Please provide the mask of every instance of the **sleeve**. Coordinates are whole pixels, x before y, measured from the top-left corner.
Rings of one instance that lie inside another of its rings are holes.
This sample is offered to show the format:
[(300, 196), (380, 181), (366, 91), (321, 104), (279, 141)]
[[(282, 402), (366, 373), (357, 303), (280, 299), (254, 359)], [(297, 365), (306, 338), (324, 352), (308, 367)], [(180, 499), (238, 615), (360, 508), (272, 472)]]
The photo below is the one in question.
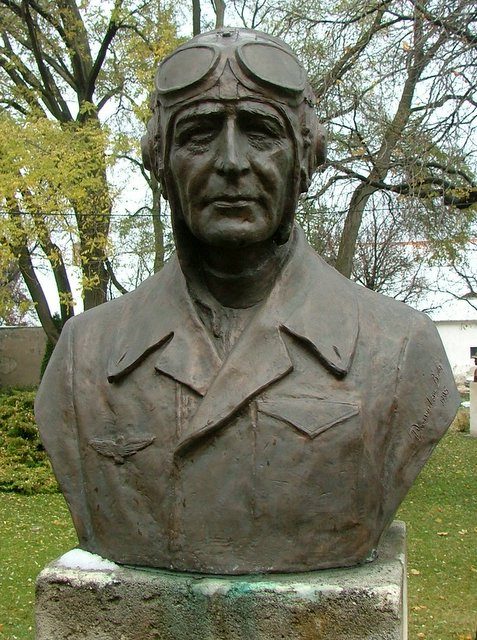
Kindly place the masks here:
[(384, 516), (387, 520), (392, 517), (434, 449), (450, 425), (456, 413), (460, 400), (452, 372), (439, 335), (432, 321), (423, 314), (415, 312), (411, 316), (408, 333), (403, 342), (398, 370), (394, 407), (394, 412), (385, 463), (385, 511)]
[(81, 546), (86, 545), (91, 536), (91, 528), (85, 495), (76, 416), (74, 405), (73, 382), (74, 368), (73, 329), (74, 318), (66, 323), (51, 357), (38, 391), (35, 402), (35, 415), (42, 441), (51, 460), (54, 472), (69, 507)]

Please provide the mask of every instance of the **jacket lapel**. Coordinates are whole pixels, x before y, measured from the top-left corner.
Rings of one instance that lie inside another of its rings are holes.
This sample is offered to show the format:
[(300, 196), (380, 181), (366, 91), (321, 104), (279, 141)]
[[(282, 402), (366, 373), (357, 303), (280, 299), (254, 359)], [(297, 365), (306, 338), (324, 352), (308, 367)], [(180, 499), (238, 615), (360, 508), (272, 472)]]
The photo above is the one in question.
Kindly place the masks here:
[(265, 305), (257, 313), (239, 339), (215, 378), (177, 445), (176, 453), (182, 453), (199, 438), (220, 428), (241, 408), (256, 395), (291, 372), (293, 365), (283, 340), (282, 330), (303, 343), (331, 373), (340, 378), (345, 376), (351, 364), (358, 333), (357, 307), (350, 283), (315, 254), (305, 241), (301, 230), (295, 229), (296, 243), (293, 254), (274, 287)]
[(264, 310), (260, 310), (259, 317), (253, 318), (238, 341), (212, 384), (178, 443), (176, 453), (182, 453), (194, 442), (205, 434), (218, 429), (236, 412), (258, 393), (273, 383), (279, 380), (292, 370), (292, 363), (282, 339), (278, 327), (269, 324)]
[(157, 371), (175, 379), (191, 388), (199, 394), (204, 395), (220, 368), (221, 361), (204, 327), (198, 318), (187, 290), (184, 277), (178, 263), (177, 257), (173, 257), (159, 273), (146, 280), (137, 290), (126, 296), (123, 313), (119, 321), (115, 346), (111, 355), (108, 370), (108, 380), (112, 383), (117, 382), (134, 369), (151, 353), (161, 349), (153, 362)]
[(325, 367), (338, 378), (345, 377), (351, 366), (356, 347), (359, 330), (358, 304), (354, 293), (357, 286), (331, 267), (305, 243), (301, 258), (284, 289), (291, 290), (299, 283), (299, 291), (294, 297), (294, 303), (288, 307), (291, 311), (282, 322), (282, 326), (285, 331), (303, 342)]
[(206, 394), (213, 380), (219, 371), (222, 363), (205, 329), (193, 310), (191, 314), (186, 317), (181, 325), (176, 327), (173, 338), (159, 354), (155, 362), (155, 370), (164, 374), (191, 388), (202, 396)]
[(138, 366), (154, 351), (158, 352), (153, 364), (156, 370), (191, 388), (204, 397), (177, 445), (176, 453), (184, 451), (199, 438), (220, 428), (251, 399), (292, 371), (293, 365), (283, 339), (283, 332), (299, 341), (317, 358), (317, 362), (339, 378), (345, 377), (351, 365), (358, 334), (358, 317), (353, 285), (318, 257), (305, 241), (302, 232), (296, 227), (292, 255), (264, 305), (251, 320), (224, 363), (220, 360), (210, 337), (197, 315), (176, 256), (159, 273), (148, 279), (134, 292), (126, 296), (108, 369), (108, 381), (116, 383)]

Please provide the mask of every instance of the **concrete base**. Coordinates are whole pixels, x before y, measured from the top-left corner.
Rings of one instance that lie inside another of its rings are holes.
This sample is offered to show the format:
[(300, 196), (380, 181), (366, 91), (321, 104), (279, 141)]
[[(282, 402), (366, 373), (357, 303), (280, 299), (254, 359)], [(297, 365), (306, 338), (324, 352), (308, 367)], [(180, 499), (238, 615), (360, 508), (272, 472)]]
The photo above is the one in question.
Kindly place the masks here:
[(394, 522), (383, 538), (376, 561), (360, 567), (297, 574), (223, 577), (121, 567), (84, 551), (70, 552), (44, 569), (37, 579), (36, 612), (37, 640), (341, 640), (407, 640), (406, 593), (405, 528), (402, 522)]

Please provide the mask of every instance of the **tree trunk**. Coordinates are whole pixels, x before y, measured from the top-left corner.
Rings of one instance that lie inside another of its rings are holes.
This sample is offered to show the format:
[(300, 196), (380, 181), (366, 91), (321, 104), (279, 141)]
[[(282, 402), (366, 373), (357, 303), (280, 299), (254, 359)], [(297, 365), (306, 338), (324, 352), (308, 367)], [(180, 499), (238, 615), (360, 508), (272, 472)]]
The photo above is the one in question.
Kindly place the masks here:
[(356, 249), (356, 244), (365, 208), (368, 201), (371, 196), (377, 189), (365, 183), (363, 183), (355, 190), (351, 199), (341, 238), (337, 259), (334, 267), (342, 274), (348, 278), (350, 278), (352, 272), (353, 260)]
[(74, 315), (73, 301), (73, 297), (65, 263), (60, 248), (52, 240), (49, 231), (42, 218), (34, 215), (33, 217), (38, 231), (38, 235), (41, 247), (50, 264), (55, 280), (59, 299), (61, 320), (63, 325), (68, 319)]
[(218, 29), (223, 28), (224, 24), (225, 4), (225, 0), (215, 0), (214, 4), (215, 8), (216, 16), (216, 21), (215, 28)]
[(195, 36), (200, 34), (201, 30), (201, 11), (200, 0), (192, 0), (192, 7), (193, 29), (193, 35)]
[(82, 269), (84, 277), (89, 284), (84, 289), (84, 293), (83, 302), (85, 311), (104, 303), (107, 299), (107, 288), (109, 280), (109, 276), (104, 264), (104, 259), (91, 261), (84, 265)]
[(46, 297), (34, 269), (28, 248), (25, 238), (25, 242), (19, 241), (14, 249), (18, 258), (18, 265), (23, 278), (35, 307), (36, 312), (47, 337), (54, 346), (57, 343), (60, 333), (53, 320)]
[(106, 251), (110, 214), (96, 214), (93, 210), (87, 211), (82, 210), (81, 213), (76, 212), (80, 243), (80, 257), (83, 282), (84, 310), (90, 309), (103, 303), (107, 300), (107, 291), (109, 276), (104, 263), (107, 257)]
[(55, 345), (59, 338), (60, 332), (53, 320), (45, 294), (34, 269), (28, 245), (28, 238), (18, 213), (14, 207), (13, 212), (10, 217), (13, 224), (16, 228), (15, 240), (6, 241), (12, 252), (16, 257), (18, 262), (18, 267), (35, 306), (35, 310), (42, 326), (50, 342)]
[(160, 185), (152, 173), (150, 183), (153, 197), (152, 210), (152, 215), (154, 234), (154, 273), (158, 272), (163, 267), (165, 250), (164, 243), (164, 227), (161, 214), (161, 190)]
[[(104, 303), (107, 299), (109, 276), (105, 263), (107, 256), (107, 244), (109, 231), (111, 211), (111, 202), (106, 172), (106, 160), (105, 151), (103, 151), (100, 166), (93, 164), (91, 169), (98, 181), (79, 199), (72, 202), (77, 222), (80, 245), (80, 254), (83, 283), (84, 309), (89, 309)], [(78, 123), (79, 130), (83, 124), (101, 127), (97, 113), (92, 113)], [(97, 158), (98, 152), (94, 142), (92, 147)], [(86, 130), (86, 140), (88, 134)]]
[[(368, 176), (369, 182), (381, 181), (385, 179), (389, 171), (393, 153), (409, 120), (413, 98), (419, 78), (425, 66), (426, 60), (432, 59), (432, 53), (428, 52), (425, 59), (423, 53), (424, 40), (422, 39), (420, 19), (416, 16), (414, 28), (416, 40), (412, 58), (408, 66), (406, 80), (404, 84), (399, 103), (393, 118), (385, 132), (379, 149), (373, 159), (373, 167)], [(351, 276), (353, 259), (356, 249), (356, 243), (366, 205), (370, 197), (378, 189), (365, 181), (354, 192), (351, 200), (340, 243), (336, 265), (337, 270), (348, 278)]]

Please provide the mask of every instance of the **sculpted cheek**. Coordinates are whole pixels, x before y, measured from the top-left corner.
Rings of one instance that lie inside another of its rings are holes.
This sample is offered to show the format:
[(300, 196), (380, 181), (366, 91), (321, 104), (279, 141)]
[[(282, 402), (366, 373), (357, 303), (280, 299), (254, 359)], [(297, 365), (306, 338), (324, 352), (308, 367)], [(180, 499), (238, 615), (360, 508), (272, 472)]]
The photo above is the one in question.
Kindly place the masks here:
[(259, 154), (254, 157), (253, 162), (254, 168), (262, 183), (269, 191), (276, 191), (279, 186), (287, 182), (287, 178), (291, 175), (293, 165), (293, 161), (291, 154), (281, 148), (275, 150), (266, 154)]
[(182, 169), (182, 172), (178, 179), (187, 181), (189, 196), (193, 199), (202, 192), (210, 177), (213, 173), (212, 169), (213, 161), (211, 154), (204, 154), (199, 157), (192, 158), (189, 162), (185, 162)]

